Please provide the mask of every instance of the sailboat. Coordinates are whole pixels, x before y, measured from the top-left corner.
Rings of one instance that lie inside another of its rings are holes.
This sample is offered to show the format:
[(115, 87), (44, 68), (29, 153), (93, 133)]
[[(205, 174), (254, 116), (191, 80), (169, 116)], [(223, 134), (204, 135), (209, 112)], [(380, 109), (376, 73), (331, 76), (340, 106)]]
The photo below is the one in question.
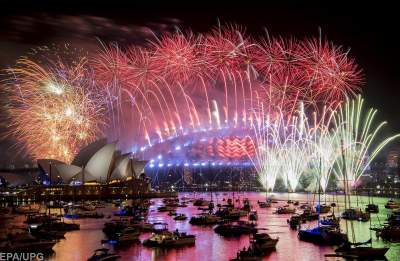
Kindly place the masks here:
[(261, 201), (257, 201), (258, 204), (260, 208), (266, 208), (271, 207), (271, 200), (268, 200), (268, 184), (266, 179), (265, 183), (266, 193), (265, 197), (266, 195), (266, 200), (265, 202)]
[[(354, 244), (347, 240), (347, 241), (334, 251), (341, 256), (348, 257), (363, 259), (385, 259), (385, 254), (390, 249), (385, 247), (381, 248), (377, 248), (372, 246), (372, 239), (370, 234), (370, 239), (364, 242), (355, 242), (355, 236), (354, 232), (352, 233)], [(346, 170), (344, 153), (343, 142), (341, 139), (341, 141), (343, 166), (344, 186), (345, 205), (347, 205), (347, 199), (346, 194), (348, 187), (347, 175)], [(348, 222), (346, 219), (346, 226), (348, 229)], [(350, 196), (349, 199), (349, 206), (350, 204)], [(370, 222), (370, 229), (371, 227), (371, 220)], [(371, 246), (365, 246), (369, 244)], [(353, 226), (353, 223), (350, 224)], [(352, 226), (352, 230), (353, 232), (353, 228)]]
[[(325, 226), (321, 224), (320, 216), (321, 212), (321, 208), (315, 208), (318, 212), (318, 223), (317, 227), (310, 229), (299, 229), (298, 236), (300, 240), (311, 242), (316, 244), (325, 245), (338, 245), (344, 242), (348, 241), (346, 234), (341, 233), (340, 227), (334, 226)], [(320, 181), (318, 181), (318, 204), (320, 207), (320, 193), (321, 195), (320, 186)], [(320, 173), (321, 172), (321, 158), (320, 161)], [(320, 176), (321, 177), (322, 172)]]
[(371, 188), (368, 192), (368, 204), (365, 209), (365, 212), (372, 213), (379, 213), (379, 206), (373, 202), (373, 196), (371, 200), (370, 192)]

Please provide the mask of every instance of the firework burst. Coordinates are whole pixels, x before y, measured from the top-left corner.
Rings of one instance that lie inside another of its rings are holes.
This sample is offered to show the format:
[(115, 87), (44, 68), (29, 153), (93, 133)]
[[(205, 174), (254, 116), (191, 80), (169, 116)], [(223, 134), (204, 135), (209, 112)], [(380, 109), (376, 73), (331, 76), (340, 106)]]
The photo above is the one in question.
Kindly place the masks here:
[(83, 58), (68, 65), (60, 60), (51, 62), (51, 66), (43, 66), (27, 58), (19, 59), (15, 68), (7, 69), (11, 78), (7, 86), (7, 90), (9, 101), (7, 105), (9, 114), (10, 130), (9, 134), (16, 138), (26, 149), (30, 156), (34, 158), (48, 158), (57, 159), (69, 163), (80, 148), (98, 137), (102, 123), (101, 116), (103, 111), (99, 101), (95, 98), (97, 90), (93, 87), (93, 83), (90, 79), (86, 70), (87, 60)]
[(384, 147), (394, 140), (400, 137), (400, 134), (390, 136), (378, 141), (378, 137), (387, 122), (376, 123), (376, 118), (377, 110), (372, 108), (365, 110), (364, 105), (364, 101), (360, 95), (355, 99), (348, 99), (346, 103), (338, 109), (335, 115), (334, 121), (336, 136), (336, 147), (341, 156), (337, 157), (336, 164), (334, 172), (339, 180), (347, 184), (345, 189), (351, 189), (365, 172), (372, 161)]

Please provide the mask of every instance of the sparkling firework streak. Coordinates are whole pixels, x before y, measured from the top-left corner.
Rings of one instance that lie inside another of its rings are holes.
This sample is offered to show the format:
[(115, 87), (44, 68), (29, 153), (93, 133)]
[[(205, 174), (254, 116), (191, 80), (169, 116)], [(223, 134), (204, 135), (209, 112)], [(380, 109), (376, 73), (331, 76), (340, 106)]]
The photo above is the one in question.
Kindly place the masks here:
[(300, 104), (300, 108), (298, 115), (289, 120), (286, 126), (284, 125), (280, 134), (284, 138), (281, 146), (282, 152), (282, 166), (281, 173), (282, 177), (286, 182), (288, 190), (294, 192), (296, 189), (301, 176), (307, 168), (312, 156), (312, 143), (310, 139), (309, 126), (308, 128), (307, 119), (304, 114), (304, 108), (302, 104)]
[[(259, 180), (266, 190), (273, 190), (276, 179), (280, 176), (286, 183), (289, 191), (295, 191), (301, 176), (307, 169), (313, 170), (323, 191), (326, 191), (331, 173), (334, 173), (339, 181), (346, 179), (348, 183), (348, 190), (355, 186), (358, 180), (364, 173), (371, 162), (386, 145), (400, 136), (400, 134), (385, 138), (379, 144), (376, 137), (387, 122), (383, 122), (376, 125), (374, 121), (377, 111), (373, 109), (364, 110), (361, 95), (353, 100), (348, 99), (346, 103), (341, 106), (336, 110), (324, 109), (318, 119), (316, 112), (311, 123), (301, 108), (296, 112), (297, 116), (286, 122), (283, 116), (277, 118), (278, 120), (270, 121), (269, 114), (261, 111), (260, 116), (252, 127), (254, 132), (252, 136), (254, 138), (255, 156), (251, 159), (254, 166), (259, 175)], [(342, 154), (342, 142), (345, 165), (345, 169)]]
[(377, 110), (372, 108), (367, 110), (364, 109), (364, 101), (359, 94), (357, 98), (352, 100), (348, 99), (346, 103), (335, 113), (334, 121), (335, 125), (336, 147), (339, 151), (339, 155), (336, 160), (336, 166), (333, 171), (340, 181), (346, 180), (347, 186), (346, 191), (354, 187), (359, 179), (364, 173), (371, 162), (385, 146), (395, 139), (400, 137), (400, 134), (388, 137), (379, 142), (377, 136), (381, 133), (382, 129), (386, 124), (386, 122), (380, 122), (378, 125), (375, 121)]
[(306, 169), (312, 157), (312, 153), (313, 145), (310, 134), (310, 130), (307, 123), (307, 119), (304, 114), (302, 105), (300, 110), (296, 112), (297, 115), (287, 120), (283, 114), (273, 120), (269, 117), (270, 113), (267, 113), (262, 110), (256, 119), (255, 123), (252, 127), (254, 140), (256, 150), (255, 155), (251, 160), (255, 168), (259, 175), (259, 180), (266, 190), (273, 190), (275, 185), (276, 180), (279, 176), (284, 179), (289, 190), (295, 191), (300, 177)]
[(261, 185), (268, 191), (272, 191), (274, 188), (276, 180), (282, 168), (282, 157), (281, 138), (278, 125), (282, 121), (272, 122), (268, 114), (264, 114), (262, 108), (260, 117), (258, 117), (252, 126), (253, 132), (251, 136), (255, 149), (255, 155), (248, 155), (258, 174), (258, 179)]
[(97, 98), (97, 92), (86, 70), (87, 60), (83, 58), (74, 63), (68, 64), (60, 60), (53, 61), (45, 67), (27, 58), (20, 58), (16, 67), (8, 70), (10, 80), (7, 86), (7, 92), (9, 100), (7, 106), (9, 114), (10, 130), (9, 135), (13, 136), (24, 147), (32, 158), (42, 158), (57, 159), (69, 163), (80, 147), (97, 138), (101, 131), (103, 107)]
[(334, 164), (338, 156), (339, 149), (336, 146), (337, 137), (337, 132), (331, 130), (335, 110), (329, 109), (329, 110), (325, 107), (321, 115), (317, 118), (318, 117), (316, 113), (313, 114), (313, 121), (310, 127), (310, 133), (312, 145), (312, 151), (313, 151), (311, 160), (310, 167), (315, 170), (316, 178), (319, 182), (321, 189), (325, 192), (327, 188), (331, 173), (332, 173)]

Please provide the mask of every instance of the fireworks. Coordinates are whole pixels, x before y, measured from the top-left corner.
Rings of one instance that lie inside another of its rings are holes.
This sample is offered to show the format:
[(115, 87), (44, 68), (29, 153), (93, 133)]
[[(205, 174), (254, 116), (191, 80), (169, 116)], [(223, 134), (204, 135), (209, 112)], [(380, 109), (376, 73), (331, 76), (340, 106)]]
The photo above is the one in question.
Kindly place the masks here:
[(375, 147), (373, 142), (383, 123), (373, 130), (374, 110), (364, 115), (360, 98), (342, 105), (345, 98), (350, 99), (360, 92), (362, 75), (354, 60), (348, 57), (348, 51), (320, 38), (300, 40), (293, 38), (266, 37), (256, 40), (247, 35), (241, 26), (230, 25), (216, 28), (204, 35), (179, 31), (158, 36), (142, 46), (129, 46), (122, 48), (117, 45), (104, 46), (90, 58), (76, 58), (71, 61), (58, 57), (48, 59), (41, 63), (25, 58), (19, 60), (16, 67), (8, 71), (11, 78), (7, 85), (10, 132), (26, 149), (33, 158), (54, 158), (69, 162), (79, 147), (96, 138), (102, 133), (112, 140), (118, 139), (122, 150), (131, 150), (136, 147), (142, 150), (167, 140), (202, 132), (212, 135), (221, 130), (233, 129), (247, 137), (217, 137), (229, 142), (227, 150), (233, 149), (242, 156), (245, 151), (238, 148), (244, 145), (253, 149), (250, 158), (259, 175), (260, 182), (269, 190), (273, 189), (277, 178), (281, 175), (292, 192), (296, 189), (301, 175), (308, 169), (314, 169), (322, 189), (326, 190), (332, 172), (339, 178), (343, 177), (339, 140), (343, 141), (348, 179), (353, 183), (361, 176), (369, 163), (383, 147), (397, 136), (390, 137)]
[(387, 122), (375, 123), (376, 109), (364, 110), (362, 97), (358, 96), (354, 99), (349, 99), (336, 110), (325, 110), (318, 121), (315, 117), (311, 123), (302, 110), (296, 112), (297, 116), (290, 122), (277, 122), (271, 124), (268, 120), (253, 127), (255, 134), (255, 141), (258, 145), (254, 164), (260, 176), (260, 182), (268, 189), (272, 189), (278, 172), (287, 183), (288, 188), (294, 191), (302, 174), (308, 169), (313, 169), (319, 184), (324, 192), (327, 187), (331, 173), (334, 173), (340, 185), (344, 182), (348, 184), (346, 189), (350, 190), (364, 173), (371, 162), (385, 146), (395, 139), (400, 137), (400, 134), (384, 138), (378, 143), (377, 136)]
[(45, 67), (27, 58), (20, 58), (17, 63), (17, 67), (7, 70), (12, 77), (12, 84), (7, 85), (7, 92), (9, 101), (7, 105), (10, 123), (9, 134), (16, 138), (33, 158), (53, 158), (69, 163), (80, 147), (97, 138), (100, 132), (102, 109), (92, 92), (96, 92), (86, 72), (87, 59), (83, 58), (73, 63), (67, 64), (60, 60), (56, 61)]
[[(247, 35), (244, 28), (236, 25), (228, 25), (215, 28), (210, 32), (203, 35), (190, 32), (181, 32), (169, 33), (149, 40), (149, 44), (142, 46), (129, 46), (123, 49), (115, 45), (103, 48), (91, 61), (97, 80), (109, 89), (110, 102), (115, 102), (114, 106), (113, 126), (126, 128), (140, 123), (136, 131), (128, 133), (132, 140), (145, 140), (149, 145), (186, 132), (214, 128), (251, 126), (255, 116), (250, 113), (262, 103), (269, 102), (269, 113), (276, 115), (283, 113), (285, 117), (291, 117), (300, 102), (304, 104), (306, 110), (318, 110), (322, 104), (328, 107), (334, 107), (341, 103), (346, 95), (352, 96), (360, 90), (361, 73), (352, 59), (348, 58), (348, 53), (326, 41), (312, 39), (300, 40), (293, 38), (276, 38), (267, 36), (257, 41)], [(126, 135), (123, 130), (114, 130), (113, 139)], [(135, 116), (130, 112), (136, 110)]]
[(254, 134), (253, 134), (256, 150), (255, 156), (252, 162), (259, 174), (259, 180), (266, 190), (273, 190), (277, 178), (280, 177), (285, 181), (289, 191), (295, 191), (300, 177), (306, 169), (313, 156), (312, 151), (313, 147), (310, 130), (302, 106), (295, 113), (292, 118), (286, 119), (283, 114), (273, 120), (270, 119), (269, 114), (261, 113), (261, 117), (257, 119), (253, 127)]
[(386, 122), (375, 123), (375, 119), (377, 110), (375, 109), (364, 110), (364, 100), (359, 96), (353, 100), (347, 100), (346, 104), (337, 111), (335, 115), (336, 147), (342, 151), (343, 156), (338, 158), (336, 162), (337, 166), (334, 168), (334, 172), (339, 180), (344, 181), (348, 184), (349, 188), (355, 185), (357, 181), (364, 173), (371, 162), (383, 148), (392, 141), (400, 136), (400, 134), (384, 138), (379, 143), (377, 136), (381, 133), (382, 129), (386, 124)]

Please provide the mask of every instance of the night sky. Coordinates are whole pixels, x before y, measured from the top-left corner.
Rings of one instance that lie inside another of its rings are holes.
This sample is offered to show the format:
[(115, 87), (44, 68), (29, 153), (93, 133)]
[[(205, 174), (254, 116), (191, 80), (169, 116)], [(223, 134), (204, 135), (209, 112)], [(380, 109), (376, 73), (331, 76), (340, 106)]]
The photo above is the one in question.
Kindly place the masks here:
[[(257, 3), (266, 1), (218, 1), (182, 1), (178, 3), (160, 4), (154, 1), (145, 1), (127, 4), (121, 1), (33, 1), (29, 4), (19, 1), (2, 1), (0, 11), (0, 70), (13, 65), (18, 57), (25, 54), (32, 48), (37, 46), (68, 43), (88, 51), (94, 50), (99, 44), (99, 39), (105, 42), (117, 42), (121, 45), (134, 42), (140, 44), (152, 35), (151, 30), (156, 34), (178, 28), (184, 30), (189, 28), (196, 32), (205, 32), (217, 24), (218, 19), (222, 24), (232, 22), (247, 27), (247, 32), (255, 36), (263, 34), (266, 27), (273, 36), (295, 36), (299, 38), (318, 36), (318, 27), (322, 28), (322, 35), (337, 45), (341, 45), (345, 48), (351, 48), (350, 57), (354, 58), (363, 70), (365, 81), (363, 88), (363, 94), (368, 103), (379, 110), (378, 120), (388, 120), (388, 134), (400, 132), (400, 121), (397, 117), (400, 113), (400, 62), (398, 35), (398, 9), (393, 5), (385, 4), (381, 1), (374, 4), (360, 4), (356, 6), (349, 6), (346, 2), (328, 1), (330, 5), (322, 6), (311, 3), (301, 5), (298, 1), (277, 5), (269, 5)], [(1, 158), (0, 164), (11, 159), (19, 162), (24, 161), (9, 149), (14, 141), (4, 140), (0, 142)], [(3, 121), (0, 128), (5, 128)]]

